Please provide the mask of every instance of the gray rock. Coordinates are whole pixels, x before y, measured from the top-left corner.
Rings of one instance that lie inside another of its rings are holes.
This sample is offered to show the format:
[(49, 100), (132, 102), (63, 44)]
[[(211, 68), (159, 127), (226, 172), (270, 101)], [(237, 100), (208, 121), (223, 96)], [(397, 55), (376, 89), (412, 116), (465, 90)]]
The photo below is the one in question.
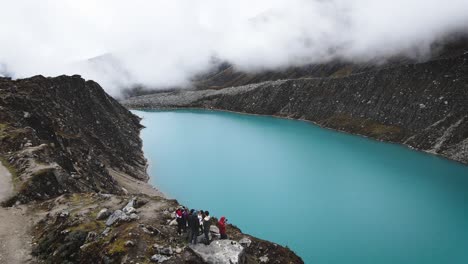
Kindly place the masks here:
[(261, 264), (262, 263), (266, 263), (270, 260), (269, 259), (267, 255), (266, 255), (264, 256), (263, 256), (259, 258)]
[(69, 217), (70, 214), (69, 211), (65, 210), (61, 212), (60, 212), (58, 216), (62, 218), (66, 218)]
[(182, 251), (182, 249), (180, 248), (176, 248), (175, 251), (175, 253), (180, 254)]
[(170, 221), (169, 224), (171, 226), (177, 226), (177, 222), (175, 218), (174, 220)]
[(133, 207), (124, 207), (122, 211), (127, 214), (129, 215), (133, 213), (136, 213), (136, 209)]
[(149, 230), (145, 227), (142, 227), (142, 231), (145, 233), (152, 235), (155, 233)]
[(245, 247), (249, 247), (250, 246), (252, 242), (249, 238), (246, 237), (242, 238), (240, 241), (239, 239), (239, 244), (240, 244)]
[(211, 225), (210, 228), (210, 233), (219, 234), (219, 228), (213, 225)]
[(126, 212), (130, 209), (128, 208), (134, 208), (134, 206), (135, 198), (132, 198), (122, 210), (122, 211)]
[(95, 240), (97, 236), (97, 233), (95, 232), (89, 232), (87, 236), (85, 241), (86, 243), (91, 242)]
[(244, 247), (235, 241), (229, 240), (215, 240), (210, 245), (198, 244), (189, 246), (193, 251), (196, 254), (203, 259), (204, 262), (214, 264), (235, 264), (240, 262), (243, 257), (245, 253)]
[(137, 214), (133, 213), (131, 215), (130, 213), (129, 219), (132, 220), (139, 220), (140, 218)]
[(159, 249), (163, 247), (162, 246), (156, 243), (155, 243), (151, 246), (155, 249)]
[(127, 241), (126, 241), (124, 245), (127, 247), (133, 247), (135, 244), (133, 241), (129, 240)]
[(106, 227), (104, 231), (102, 233), (103, 236), (106, 236), (110, 233), (111, 229), (112, 228), (107, 227)]
[(105, 209), (100, 210), (98, 214), (97, 215), (96, 220), (104, 220), (104, 219), (109, 217), (111, 213), (107, 208), (103, 208)]
[(129, 221), (130, 219), (130, 217), (128, 216), (120, 210), (116, 210), (112, 215), (111, 214), (106, 222), (106, 226), (111, 226), (121, 221)]
[(152, 262), (161, 263), (171, 258), (169, 257), (158, 254), (156, 254), (152, 256), (151, 259)]
[(173, 251), (171, 247), (166, 247), (168, 248), (159, 248), (158, 250), (159, 254), (169, 256), (173, 255), (174, 252)]

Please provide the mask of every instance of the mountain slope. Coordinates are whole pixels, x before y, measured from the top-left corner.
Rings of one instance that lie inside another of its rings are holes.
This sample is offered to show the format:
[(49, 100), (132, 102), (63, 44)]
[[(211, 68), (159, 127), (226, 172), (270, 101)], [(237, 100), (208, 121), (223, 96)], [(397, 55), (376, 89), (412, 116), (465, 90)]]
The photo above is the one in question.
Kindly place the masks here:
[(180, 91), (133, 97), (121, 102), (129, 108), (196, 108), (217, 109), (254, 114), (271, 115), (312, 121), (322, 126), (371, 137), (380, 140), (402, 143), (417, 149), (441, 155), (468, 164), (468, 53), (452, 57), (445, 57), (423, 63), (402, 65), (335, 78), (306, 78), (271, 81), (218, 90)]

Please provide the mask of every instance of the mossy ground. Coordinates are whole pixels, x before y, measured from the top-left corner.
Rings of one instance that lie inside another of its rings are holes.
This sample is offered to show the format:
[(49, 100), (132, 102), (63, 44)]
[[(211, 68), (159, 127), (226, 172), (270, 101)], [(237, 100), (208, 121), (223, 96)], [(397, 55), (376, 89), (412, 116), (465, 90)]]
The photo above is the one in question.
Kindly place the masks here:
[(352, 74), (353, 70), (352, 66), (349, 66), (342, 68), (332, 74), (331, 77), (336, 77), (336, 78), (348, 76)]
[(12, 176), (12, 181), (14, 188), (16, 191), (18, 190), (20, 185), (21, 185), (21, 180), (20, 180), (18, 171), (16, 170), (14, 166), (13, 166), (8, 162), (6, 158), (1, 155), (0, 156), (0, 160), (4, 167), (9, 171)]
[(402, 129), (400, 127), (389, 125), (387, 125), (370, 120), (366, 119), (353, 117), (349, 115), (343, 114), (337, 114), (321, 122), (320, 123), (326, 126), (332, 127), (337, 129), (344, 130), (359, 134), (368, 135), (374, 138), (393, 141), (398, 139), (402, 137), (403, 133)]

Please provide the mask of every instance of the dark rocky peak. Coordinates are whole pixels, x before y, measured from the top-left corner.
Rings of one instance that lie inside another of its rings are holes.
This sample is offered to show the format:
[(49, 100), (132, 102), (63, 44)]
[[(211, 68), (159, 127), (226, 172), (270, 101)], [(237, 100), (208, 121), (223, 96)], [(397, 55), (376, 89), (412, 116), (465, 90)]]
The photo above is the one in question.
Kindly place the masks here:
[(147, 180), (146, 163), (141, 148), (142, 143), (138, 133), (142, 127), (139, 123), (140, 119), (131, 113), (106, 93), (96, 82), (86, 81), (78, 75), (49, 78), (40, 75), (25, 79), (13, 80), (0, 77), (0, 156), (16, 173), (14, 181), (19, 194), (11, 201), (18, 200), (25, 202), (32, 199), (44, 199), (68, 192), (101, 192), (121, 193), (122, 189), (108, 172), (117, 171), (141, 180)]

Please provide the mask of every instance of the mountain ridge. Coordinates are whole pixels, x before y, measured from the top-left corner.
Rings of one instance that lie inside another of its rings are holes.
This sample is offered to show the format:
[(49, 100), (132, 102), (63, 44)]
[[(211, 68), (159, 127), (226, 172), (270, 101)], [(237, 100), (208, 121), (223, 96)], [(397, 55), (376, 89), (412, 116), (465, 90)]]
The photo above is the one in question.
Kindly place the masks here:
[(336, 78), (317, 78), (270, 81), (242, 86), (213, 90), (176, 91), (129, 98), (120, 102), (130, 108), (151, 108), (155, 109), (178, 108), (198, 108), (224, 110), (243, 113), (277, 116), (311, 121), (324, 127), (366, 136), (379, 140), (400, 143), (416, 149), (446, 157), (464, 163), (468, 163), (468, 121), (466, 116), (468, 112), (468, 53), (464, 53), (426, 62), (384, 68)]

